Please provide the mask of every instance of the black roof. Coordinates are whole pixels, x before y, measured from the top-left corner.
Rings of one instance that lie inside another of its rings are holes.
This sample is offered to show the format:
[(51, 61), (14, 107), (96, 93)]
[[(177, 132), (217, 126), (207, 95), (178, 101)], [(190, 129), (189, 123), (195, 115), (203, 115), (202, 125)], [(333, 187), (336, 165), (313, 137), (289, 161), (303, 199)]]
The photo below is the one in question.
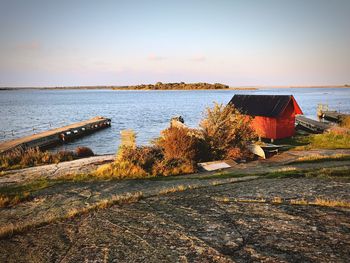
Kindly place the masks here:
[(253, 116), (257, 116), (276, 117), (280, 115), (288, 105), (290, 101), (294, 99), (292, 95), (235, 95), (228, 104), (234, 105), (241, 113)]

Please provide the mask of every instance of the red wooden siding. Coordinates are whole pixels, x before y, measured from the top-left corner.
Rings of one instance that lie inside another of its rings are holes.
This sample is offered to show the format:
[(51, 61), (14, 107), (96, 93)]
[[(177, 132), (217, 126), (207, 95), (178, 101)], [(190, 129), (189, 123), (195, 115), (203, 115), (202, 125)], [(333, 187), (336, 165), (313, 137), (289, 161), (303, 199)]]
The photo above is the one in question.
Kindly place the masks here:
[(276, 137), (272, 139), (288, 138), (286, 137), (289, 137), (294, 136), (295, 132), (295, 115), (294, 106), (292, 100), (290, 102), (280, 117), (277, 118)]
[(303, 114), (300, 108), (293, 97), (292, 98), (286, 107), (281, 114), (277, 118), (261, 116), (255, 116), (252, 122), (253, 127), (259, 137), (271, 139), (280, 139), (289, 137), (294, 136), (295, 132), (295, 114)]
[(255, 116), (252, 122), (252, 126), (254, 130), (255, 130), (259, 137), (266, 138), (271, 138), (275, 139), (276, 137), (276, 120), (275, 118), (259, 116)]

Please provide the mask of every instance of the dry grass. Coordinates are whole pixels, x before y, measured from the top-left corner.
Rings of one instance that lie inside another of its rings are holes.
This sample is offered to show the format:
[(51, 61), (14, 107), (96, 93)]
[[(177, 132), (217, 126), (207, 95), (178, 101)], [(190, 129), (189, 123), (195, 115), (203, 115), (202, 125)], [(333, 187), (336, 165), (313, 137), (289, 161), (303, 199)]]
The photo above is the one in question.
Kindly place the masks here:
[(19, 169), (36, 166), (57, 163), (74, 160), (75, 159), (92, 156), (94, 155), (93, 151), (87, 147), (78, 147), (73, 151), (62, 150), (55, 153), (47, 151), (42, 151), (37, 147), (35, 148), (30, 148), (26, 149), (20, 148), (15, 149), (7, 153), (0, 155), (0, 171), (4, 170), (8, 170)]
[(103, 209), (111, 206), (115, 204), (120, 204), (136, 202), (143, 197), (143, 192), (136, 192), (134, 193), (129, 193), (125, 195), (116, 195), (109, 199), (105, 199), (101, 201), (91, 205), (81, 208), (74, 208), (70, 210), (63, 216), (58, 216), (50, 215), (44, 218), (41, 222), (33, 221), (28, 221), (20, 223), (9, 224), (5, 226), (0, 228), (0, 237), (5, 237), (13, 234), (22, 232), (28, 229), (39, 226), (51, 223), (61, 219), (73, 218), (73, 217), (84, 214), (97, 209)]
[(230, 201), (229, 197), (224, 197), (221, 199), (223, 200), (221, 201), (226, 203)]
[(165, 159), (165, 160), (155, 163), (152, 174), (154, 176), (170, 176), (187, 174), (191, 174), (197, 172), (197, 167), (195, 163), (186, 161), (182, 159), (171, 159), (169, 160)]
[(347, 128), (350, 129), (350, 116), (343, 116), (341, 119), (340, 123), (341, 127)]
[(22, 169), (23, 168), (41, 165), (47, 164), (58, 163), (64, 161), (69, 161), (75, 159), (76, 157), (75, 153), (71, 151), (60, 151), (56, 153), (52, 153), (47, 151), (42, 151), (38, 148), (30, 148), (25, 150), (23, 149), (16, 149), (8, 153), (2, 154), (0, 156), (0, 170)]
[(349, 201), (318, 198), (312, 201), (309, 201), (303, 198), (299, 199), (292, 199), (288, 201), (278, 196), (277, 196), (270, 199), (261, 197), (259, 198), (243, 198), (245, 199), (239, 198), (220, 197), (216, 197), (213, 199), (220, 202), (229, 203), (227, 202), (249, 203), (268, 203), (280, 205), (303, 205), (307, 206), (310, 205), (315, 206), (338, 207), (344, 207), (348, 208), (350, 207), (350, 203)]
[(336, 207), (350, 207), (350, 202), (342, 200), (333, 200), (317, 198), (316, 197), (315, 201), (308, 203), (310, 204), (319, 206)]
[(281, 197), (275, 197), (272, 199), (272, 203), (275, 204), (281, 204), (283, 201)]
[(212, 184), (210, 185), (215, 186), (222, 184), (221, 183), (221, 182), (216, 180), (210, 183)]
[(279, 169), (275, 172), (292, 172), (297, 170), (297, 168), (295, 167), (283, 167)]
[(221, 197), (214, 197), (214, 201), (215, 200), (219, 202), (229, 203), (229, 202), (246, 203), (266, 203), (267, 201), (267, 200), (261, 197), (259, 198), (239, 198)]
[(303, 163), (314, 162), (333, 161), (341, 161), (350, 160), (350, 155), (348, 154), (340, 154), (330, 155), (326, 155), (314, 154), (316, 155), (312, 155), (300, 157), (295, 161), (292, 163)]
[(261, 197), (262, 198), (252, 199), (247, 199), (249, 198), (245, 199), (240, 198), (238, 199), (237, 199), (232, 200), (236, 202), (251, 203), (265, 203), (267, 202), (266, 199), (265, 199)]
[(350, 207), (350, 203), (349, 201), (339, 200), (335, 200), (319, 198), (317, 198), (313, 201), (308, 201), (304, 199), (298, 199), (290, 200), (290, 204), (297, 205), (312, 205), (317, 206), (336, 207)]
[(295, 205), (308, 205), (308, 201), (307, 201), (303, 198), (301, 199), (294, 199), (290, 200), (290, 204)]
[(199, 187), (195, 185), (177, 185), (179, 186), (175, 186), (161, 190), (159, 193), (161, 195), (167, 194), (170, 193), (180, 192), (191, 189), (195, 189)]
[(119, 153), (115, 162), (100, 166), (92, 175), (98, 178), (132, 179), (151, 178), (157, 176), (168, 176), (173, 175), (194, 173), (196, 171), (196, 167), (194, 163), (188, 162), (182, 159), (165, 159), (162, 150), (157, 146), (154, 147), (146, 146), (141, 147), (131, 148), (123, 148)]
[(111, 178), (120, 179), (132, 179), (147, 178), (152, 176), (149, 174), (139, 166), (132, 163), (133, 162), (127, 161), (117, 161), (110, 164), (106, 164), (101, 166), (95, 171), (91, 174), (94, 176), (98, 178), (105, 179)]
[(42, 180), (37, 180), (27, 184), (11, 186), (4, 186), (0, 187), (0, 207), (8, 207), (16, 205), (24, 201), (26, 201), (30, 199), (33, 193), (37, 191), (45, 188), (53, 184), (48, 181), (44, 179), (40, 179)]
[(74, 208), (66, 213), (65, 218), (70, 218), (74, 217), (78, 215), (85, 214), (91, 211), (99, 209), (105, 209), (112, 206), (112, 205), (119, 204), (123, 204), (136, 202), (140, 200), (143, 196), (143, 192), (135, 192), (133, 193), (128, 193), (124, 195), (115, 195), (110, 198), (101, 200), (100, 201), (96, 203), (83, 208)]
[(24, 192), (19, 194), (14, 195), (10, 195), (6, 196), (7, 195), (1, 195), (0, 193), (0, 207), (8, 207), (16, 205), (24, 201), (29, 199), (30, 197), (30, 193), (28, 192)]

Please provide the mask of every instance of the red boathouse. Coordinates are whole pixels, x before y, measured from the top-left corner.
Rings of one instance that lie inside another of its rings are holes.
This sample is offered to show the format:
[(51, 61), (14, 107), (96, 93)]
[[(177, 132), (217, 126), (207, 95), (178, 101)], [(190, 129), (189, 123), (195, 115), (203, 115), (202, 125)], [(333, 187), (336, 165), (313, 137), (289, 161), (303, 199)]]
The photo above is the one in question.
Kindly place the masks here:
[(234, 106), (242, 113), (253, 117), (252, 125), (259, 137), (271, 139), (278, 139), (290, 137), (295, 134), (295, 114), (303, 114), (301, 109), (292, 95), (234, 95), (229, 104)]

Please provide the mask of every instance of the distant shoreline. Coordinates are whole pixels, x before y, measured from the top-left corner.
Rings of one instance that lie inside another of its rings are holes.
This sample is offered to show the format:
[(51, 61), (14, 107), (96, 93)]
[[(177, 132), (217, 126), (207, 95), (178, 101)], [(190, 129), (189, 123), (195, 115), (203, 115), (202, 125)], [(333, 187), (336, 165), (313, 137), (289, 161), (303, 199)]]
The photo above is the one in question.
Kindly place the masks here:
[[(272, 89), (287, 89), (310, 88), (346, 88), (350, 88), (350, 85), (323, 85), (317, 86), (319, 85), (291, 86), (230, 86), (219, 88), (221, 87), (212, 88), (206, 87), (200, 88), (159, 88), (155, 89), (149, 88), (138, 88), (142, 85), (133, 86), (73, 86), (51, 87), (0, 87), (0, 91), (13, 90), (107, 90), (122, 90), (126, 91), (133, 90), (249, 90)], [(207, 84), (210, 85), (215, 85), (213, 84)]]

